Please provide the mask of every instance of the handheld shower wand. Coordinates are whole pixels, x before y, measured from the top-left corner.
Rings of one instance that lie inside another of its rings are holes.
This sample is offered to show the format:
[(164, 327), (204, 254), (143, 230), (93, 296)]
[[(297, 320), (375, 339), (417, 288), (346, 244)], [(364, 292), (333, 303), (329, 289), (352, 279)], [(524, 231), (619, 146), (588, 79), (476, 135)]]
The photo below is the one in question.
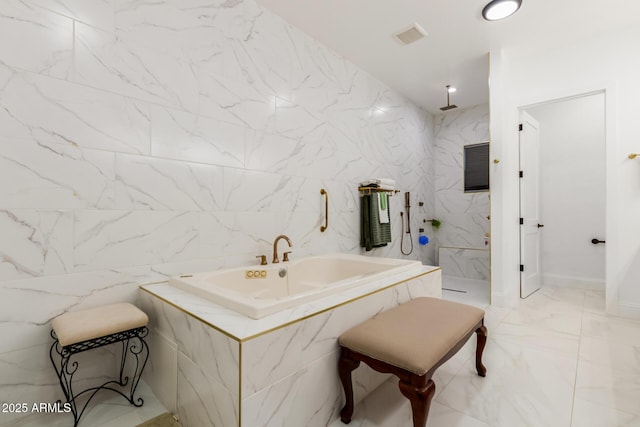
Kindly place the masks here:
[(407, 218), (407, 227), (406, 234), (409, 234), (410, 248), (408, 252), (404, 252), (404, 237), (405, 233), (404, 228), (403, 212), (401, 212), (402, 229), (401, 240), (401, 253), (404, 255), (410, 255), (413, 250), (413, 243), (411, 234), (410, 223), (410, 192), (405, 192), (405, 207)]

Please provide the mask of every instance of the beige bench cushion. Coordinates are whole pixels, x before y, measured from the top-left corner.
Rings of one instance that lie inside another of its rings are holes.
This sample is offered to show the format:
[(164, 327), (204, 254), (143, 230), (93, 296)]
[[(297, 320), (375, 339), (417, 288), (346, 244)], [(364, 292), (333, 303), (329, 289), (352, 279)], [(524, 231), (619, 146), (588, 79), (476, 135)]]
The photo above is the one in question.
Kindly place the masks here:
[(423, 375), (428, 371), (483, 319), (484, 311), (476, 307), (435, 298), (418, 298), (383, 313), (345, 332), (338, 341), (341, 345), (357, 352), (406, 370), (418, 375)]
[(146, 314), (132, 304), (126, 303), (119, 303), (85, 310), (65, 313), (52, 320), (52, 327), (61, 345), (66, 346), (80, 342), (140, 327), (146, 326), (148, 322), (148, 318)]

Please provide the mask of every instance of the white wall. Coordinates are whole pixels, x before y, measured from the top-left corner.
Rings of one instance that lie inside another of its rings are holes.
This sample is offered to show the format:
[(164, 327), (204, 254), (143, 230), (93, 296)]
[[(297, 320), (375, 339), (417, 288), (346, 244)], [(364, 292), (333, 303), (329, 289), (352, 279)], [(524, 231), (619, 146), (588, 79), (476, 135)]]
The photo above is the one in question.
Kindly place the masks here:
[[(357, 183), (371, 177), (394, 177), (398, 188), (433, 207), (433, 127), (431, 115), (250, 0), (194, 2), (175, 0), (150, 2), (7, 0), (0, 2), (0, 183), (0, 334), (0, 400), (18, 402), (53, 402), (61, 393), (48, 358), (50, 320), (62, 312), (135, 299), (139, 284), (165, 280), (168, 275), (258, 262), (255, 255), (271, 253), (271, 245), (277, 234), (285, 233), (293, 239), (293, 258), (331, 251), (360, 253)], [(399, 249), (401, 197), (391, 199), (394, 243), (370, 255), (402, 257)], [(324, 215), (323, 187), (330, 195), (329, 230), (321, 234)], [(411, 257), (433, 263), (433, 249), (416, 249)], [(2, 413), (0, 424), (11, 423)]]
[[(439, 250), (439, 264), (443, 269), (443, 274), (474, 279), (486, 280), (489, 276), (489, 255), (485, 240), (490, 230), (490, 221), (486, 218), (490, 215), (489, 204), (489, 192), (464, 193), (464, 145), (489, 142), (489, 104), (482, 104), (471, 108), (453, 110), (436, 116), (434, 120), (435, 161), (435, 218), (441, 221), (441, 228), (435, 231), (428, 223), (424, 229), (433, 235)], [(458, 248), (469, 248), (474, 250), (462, 250)], [(456, 248), (455, 250), (443, 248)]]
[[(605, 89), (606, 105), (606, 166), (607, 170), (606, 205), (606, 282), (607, 306), (609, 311), (632, 315), (640, 315), (640, 241), (637, 237), (640, 231), (640, 162), (627, 159), (627, 153), (640, 151), (640, 129), (637, 125), (637, 115), (640, 110), (640, 57), (636, 53), (640, 38), (640, 28), (626, 28), (575, 43), (543, 51), (494, 51), (491, 55), (491, 101), (492, 121), (491, 126), (493, 155), (500, 157), (501, 163), (492, 172), (492, 230), (494, 237), (492, 249), (493, 289), (505, 304), (517, 300), (519, 281), (518, 263), (517, 188), (517, 128), (519, 108), (542, 102)], [(502, 221), (495, 221), (495, 213), (498, 208), (503, 216)], [(501, 237), (496, 245), (496, 233)]]
[(542, 272), (544, 284), (595, 286), (599, 283), (604, 290), (605, 270), (605, 246), (591, 244), (591, 238), (606, 239), (605, 230), (605, 162), (604, 93), (541, 105), (525, 110), (539, 122), (540, 154), (540, 222), (545, 225), (541, 232)]

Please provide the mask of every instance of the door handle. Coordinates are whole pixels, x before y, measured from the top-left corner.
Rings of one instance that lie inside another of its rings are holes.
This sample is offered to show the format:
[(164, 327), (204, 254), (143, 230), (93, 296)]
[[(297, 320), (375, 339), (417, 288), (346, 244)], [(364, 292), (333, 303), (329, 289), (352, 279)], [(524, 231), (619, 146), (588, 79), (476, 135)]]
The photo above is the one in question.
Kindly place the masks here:
[(545, 226), (542, 224), (537, 224), (537, 228), (541, 228)]
[(591, 240), (591, 243), (593, 244), (597, 244), (601, 243), (603, 244), (607, 243), (603, 240), (599, 240), (595, 238)]

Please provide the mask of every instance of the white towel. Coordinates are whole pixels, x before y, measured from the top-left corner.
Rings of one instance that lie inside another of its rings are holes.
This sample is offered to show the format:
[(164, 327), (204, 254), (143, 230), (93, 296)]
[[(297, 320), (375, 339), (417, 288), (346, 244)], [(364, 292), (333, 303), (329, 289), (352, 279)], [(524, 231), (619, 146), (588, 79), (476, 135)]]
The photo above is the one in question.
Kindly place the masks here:
[(381, 224), (390, 223), (388, 206), (389, 200), (388, 195), (384, 193), (377, 193), (378, 201), (379, 217), (379, 221)]
[(380, 183), (376, 180), (372, 179), (361, 182), (359, 185), (361, 187), (374, 186), (378, 187)]
[(395, 180), (390, 178), (376, 178), (375, 180), (382, 186), (388, 186), (395, 187)]

